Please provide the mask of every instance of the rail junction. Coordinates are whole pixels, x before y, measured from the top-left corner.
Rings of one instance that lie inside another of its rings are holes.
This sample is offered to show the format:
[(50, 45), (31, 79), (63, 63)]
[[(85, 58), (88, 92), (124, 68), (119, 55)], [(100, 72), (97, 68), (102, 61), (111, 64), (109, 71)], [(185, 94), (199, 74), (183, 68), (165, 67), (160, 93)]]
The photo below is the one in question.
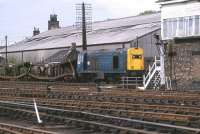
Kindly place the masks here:
[[(200, 134), (200, 109), (199, 96), (200, 92), (196, 91), (185, 91), (181, 92), (177, 91), (150, 91), (128, 90), (120, 89), (113, 86), (112, 89), (103, 86), (100, 92), (97, 89), (95, 84), (82, 84), (76, 83), (72, 84), (36, 82), (10, 82), (4, 81), (0, 83), (0, 118), (4, 118), (9, 121), (11, 121), (11, 123), (0, 123), (0, 132), (12, 134), (58, 134), (63, 132), (58, 131), (59, 128), (68, 130), (72, 129), (77, 131), (72, 134), (80, 134), (84, 133), (99, 134), (105, 133), (110, 134), (170, 134)], [(35, 99), (41, 120), (42, 120), (42, 124), (37, 123), (37, 115), (34, 107), (34, 103), (33, 99)], [(26, 122), (30, 123), (30, 127), (25, 126), (27, 125), (12, 124), (12, 120), (13, 121)]]

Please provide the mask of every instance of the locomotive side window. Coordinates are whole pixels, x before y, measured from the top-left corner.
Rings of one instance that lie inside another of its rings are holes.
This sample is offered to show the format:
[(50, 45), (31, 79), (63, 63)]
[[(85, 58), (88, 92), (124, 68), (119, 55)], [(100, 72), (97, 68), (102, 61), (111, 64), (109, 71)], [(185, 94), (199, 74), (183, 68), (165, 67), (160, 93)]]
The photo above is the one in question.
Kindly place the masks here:
[(114, 57), (113, 55), (113, 69), (118, 69), (119, 67), (119, 58), (116, 54)]
[(142, 55), (134, 55), (133, 54), (132, 59), (142, 59)]

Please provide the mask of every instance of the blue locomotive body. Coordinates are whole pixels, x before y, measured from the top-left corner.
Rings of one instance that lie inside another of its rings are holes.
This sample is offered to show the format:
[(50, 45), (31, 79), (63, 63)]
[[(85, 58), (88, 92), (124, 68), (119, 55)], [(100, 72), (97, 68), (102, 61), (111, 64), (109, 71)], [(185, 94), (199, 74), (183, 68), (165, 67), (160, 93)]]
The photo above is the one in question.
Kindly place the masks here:
[(102, 50), (89, 52), (89, 50), (86, 54), (86, 52), (80, 52), (78, 56), (77, 65), (77, 73), (79, 76), (85, 74), (85, 78), (86, 77), (93, 74), (93, 76), (99, 77), (103, 75), (103, 77), (106, 76), (112, 76), (117, 74), (118, 75), (125, 74), (126, 72), (126, 50), (122, 49), (117, 49), (119, 50)]

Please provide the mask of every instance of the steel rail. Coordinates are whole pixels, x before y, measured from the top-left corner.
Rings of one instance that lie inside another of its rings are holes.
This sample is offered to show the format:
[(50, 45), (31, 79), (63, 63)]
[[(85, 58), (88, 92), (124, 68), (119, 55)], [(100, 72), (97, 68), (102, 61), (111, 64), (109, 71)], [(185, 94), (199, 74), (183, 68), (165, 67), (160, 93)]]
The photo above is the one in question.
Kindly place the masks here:
[[(48, 122), (55, 121), (61, 123), (65, 123), (67, 125), (71, 125), (69, 124), (76, 125), (79, 127), (82, 125), (82, 127), (87, 127), (84, 129), (97, 129), (97, 131), (119, 131), (132, 132), (142, 134), (158, 134), (160, 133), (148, 131), (139, 129), (135, 129), (130, 127), (124, 127), (112, 124), (102, 123), (96, 122), (98, 121), (93, 121), (74, 118), (68, 117), (64, 117), (56, 115), (52, 115), (41, 112), (40, 114), (43, 119), (44, 120)], [(0, 106), (0, 111), (4, 110), (8, 112), (12, 113), (12, 116), (15, 116), (15, 118), (23, 118), (27, 120), (28, 118), (29, 120), (32, 119), (35, 115), (35, 113), (33, 111), (29, 110), (16, 109), (14, 108), (4, 107)], [(17, 114), (16, 117), (14, 114)], [(91, 124), (92, 126), (92, 127), (90, 126)], [(21, 117), (20, 115), (21, 113)], [(110, 129), (112, 130), (109, 130)]]
[[(55, 113), (59, 115), (67, 115), (67, 112), (69, 115), (69, 113), (85, 117), (86, 115), (92, 117), (96, 119), (101, 118), (102, 120), (117, 121), (121, 122), (125, 121), (131, 123), (139, 124), (148, 125), (152, 127), (153, 128), (164, 128), (170, 130), (174, 130), (179, 131), (177, 130), (187, 131), (191, 131), (196, 133), (198, 132), (199, 134), (200, 130), (200, 129), (196, 128), (185, 127), (181, 126), (172, 125), (160, 123), (151, 122), (147, 121), (143, 121), (139, 120), (124, 118), (120, 117), (116, 117), (108, 115), (97, 114), (89, 112), (83, 112), (70, 110), (66, 110), (54, 108), (50, 108), (41, 106), (39, 106), (40, 111), (48, 111), (48, 113)], [(16, 103), (12, 102), (0, 101), (1, 105), (3, 104), (15, 106), (17, 105), (19, 108), (19, 106), (32, 108), (33, 107), (32, 105)]]
[[(82, 111), (89, 111), (95, 113), (101, 113), (118, 116), (122, 117), (148, 119), (164, 120), (172, 122), (178, 122), (180, 121), (194, 124), (198, 123), (197, 120), (200, 120), (200, 116), (195, 115), (200, 113), (200, 108), (191, 108), (191, 107), (186, 109), (185, 107), (177, 107), (157, 105), (141, 105), (137, 104), (115, 103), (95, 102), (82, 102), (80, 101), (76, 102), (72, 101), (70, 102), (66, 101), (54, 100), (46, 100), (48, 101), (42, 100), (37, 100), (37, 104), (41, 106), (66, 109)], [(14, 99), (4, 99), (4, 101), (7, 100), (17, 102), (19, 103), (32, 104), (32, 99), (27, 100), (23, 99), (18, 99), (12, 98)], [(182, 114), (186, 111), (191, 113), (189, 114)], [(194, 121), (196, 123), (191, 123)]]
[(7, 133), (16, 134), (58, 134), (56, 133), (47, 131), (36, 129), (29, 128), (25, 127), (12, 124), (0, 123), (0, 131), (9, 132)]

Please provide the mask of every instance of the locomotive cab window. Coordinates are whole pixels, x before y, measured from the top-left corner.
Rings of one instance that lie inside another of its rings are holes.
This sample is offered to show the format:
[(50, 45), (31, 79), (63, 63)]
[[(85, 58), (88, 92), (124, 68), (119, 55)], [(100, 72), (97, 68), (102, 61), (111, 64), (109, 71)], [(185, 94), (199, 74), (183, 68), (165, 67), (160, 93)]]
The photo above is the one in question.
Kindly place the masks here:
[(132, 58), (135, 59), (142, 59), (142, 55), (133, 55)]
[(119, 67), (119, 56), (115, 55), (114, 57), (113, 55), (113, 69), (118, 69)]

